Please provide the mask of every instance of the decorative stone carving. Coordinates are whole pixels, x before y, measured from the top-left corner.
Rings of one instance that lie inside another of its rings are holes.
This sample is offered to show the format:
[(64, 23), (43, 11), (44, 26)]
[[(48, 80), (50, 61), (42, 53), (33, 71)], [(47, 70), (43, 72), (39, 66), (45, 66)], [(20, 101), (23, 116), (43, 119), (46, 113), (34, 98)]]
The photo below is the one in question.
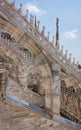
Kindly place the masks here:
[(28, 84), (28, 88), (29, 88), (33, 91), (41, 95), (44, 95), (45, 93), (45, 91), (42, 85), (42, 78), (43, 80), (42, 74), (40, 70), (36, 70), (35, 72), (32, 72), (28, 75), (27, 80)]
[(7, 79), (4, 67), (4, 62), (0, 62), (0, 100), (3, 100), (5, 98), (5, 94), (7, 82)]
[[(81, 94), (81, 90), (80, 89), (76, 87), (74, 88), (73, 86), (67, 87), (65, 81), (62, 80), (61, 83), (61, 112), (63, 116), (72, 120), (73, 121), (81, 122), (79, 120), (80, 117), (81, 119), (81, 100), (79, 95)], [(65, 114), (63, 110), (67, 111), (66, 112)], [(74, 116), (73, 117), (71, 116), (70, 115), (70, 114)], [(76, 117), (78, 118), (75, 118)]]

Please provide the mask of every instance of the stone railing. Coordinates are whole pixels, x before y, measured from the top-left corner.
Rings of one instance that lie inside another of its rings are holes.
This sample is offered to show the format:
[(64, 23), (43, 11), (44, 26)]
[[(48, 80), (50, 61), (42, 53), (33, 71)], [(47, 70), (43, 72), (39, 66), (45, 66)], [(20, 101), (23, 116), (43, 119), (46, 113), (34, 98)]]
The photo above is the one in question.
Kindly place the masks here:
[[(72, 115), (71, 118), (73, 116), (77, 121), (81, 123), (81, 95), (80, 97), (81, 93), (81, 92), (75, 92), (72, 90), (68, 88), (62, 87), (61, 90), (61, 109), (62, 111), (61, 111), (64, 116), (64, 114), (65, 112), (63, 114), (63, 110), (64, 111), (68, 112), (67, 113)], [(68, 119), (70, 117), (66, 114), (65, 117), (66, 115)]]
[(31, 38), (32, 38), (41, 45), (44, 50), (48, 53), (60, 64), (64, 67), (65, 67), (65, 69), (69, 70), (69, 72), (73, 74), (75, 77), (76, 78), (80, 81), (81, 81), (81, 74), (80, 69), (79, 71), (77, 64), (76, 66), (75, 59), (76, 58), (72, 58), (74, 59), (72, 62), (71, 59), (71, 55), (70, 53), (69, 58), (67, 58), (67, 54), (63, 54), (63, 45), (61, 49), (61, 50), (54, 46), (54, 38), (52, 42), (49, 41), (49, 35), (46, 37), (44, 34), (44, 30), (43, 28), (43, 33), (40, 32), (39, 27), (39, 23), (41, 22), (38, 22), (38, 26), (36, 27), (35, 28), (33, 20), (32, 23), (27, 18), (27, 13), (26, 16), (24, 16), (20, 13), (22, 13), (22, 8), (20, 8), (20, 10), (15, 9), (15, 7), (14, 7), (9, 3), (4, 0), (1, 0), (0, 3), (0, 7), (4, 14), (5, 11), (6, 15), (7, 16), (12, 20), (14, 24), (20, 26), (21, 29), (31, 36)]
[(7, 51), (10, 51), (11, 49), (12, 53), (17, 54), (17, 56), (21, 58), (22, 60), (24, 58), (22, 54), (21, 53), (20, 47), (18, 46), (15, 47), (13, 43), (8, 39), (3, 36), (3, 38), (1, 35), (0, 33), (0, 46), (4, 47), (2, 46), (6, 47)]
[[(5, 52), (9, 53), (9, 55), (13, 55), (12, 54), (16, 55), (17, 59), (20, 59), (16, 61), (18, 62), (16, 63), (20, 63), (19, 64), (21, 63), (23, 66), (27, 66), (28, 67), (32, 65), (32, 59), (28, 59), (27, 56), (26, 58), (21, 48), (17, 43), (13, 43), (12, 41), (8, 39), (4, 36), (1, 36), (1, 32), (0, 34), (0, 46), (3, 48), (4, 47)], [(0, 52), (2, 52), (1, 49)]]

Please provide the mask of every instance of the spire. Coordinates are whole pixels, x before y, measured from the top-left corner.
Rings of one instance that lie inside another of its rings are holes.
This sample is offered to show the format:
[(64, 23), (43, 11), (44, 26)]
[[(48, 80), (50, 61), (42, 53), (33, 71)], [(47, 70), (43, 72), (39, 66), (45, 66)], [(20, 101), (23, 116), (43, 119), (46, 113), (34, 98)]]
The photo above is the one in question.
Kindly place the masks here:
[(32, 25), (34, 25), (34, 15), (32, 15)]
[(65, 57), (67, 57), (68, 51), (67, 49), (65, 52)]
[(73, 57), (73, 64), (75, 64), (75, 57)]
[(59, 25), (58, 27), (59, 20), (57, 16), (56, 21), (56, 43), (55, 45), (58, 49), (59, 47)]
[(72, 54), (70, 52), (69, 57), (69, 61), (71, 61)]
[(39, 31), (40, 25), (40, 21), (38, 21), (38, 25), (37, 28)]
[(35, 17), (35, 27), (37, 27), (36, 22), (37, 22), (36, 19), (36, 14)]
[(54, 35), (52, 38), (52, 43), (54, 46)]
[(25, 18), (28, 19), (28, 14), (29, 10), (27, 9), (26, 8), (26, 13)]
[(33, 26), (34, 24), (34, 17), (31, 13), (30, 18), (30, 22)]
[(61, 49), (61, 53), (63, 53), (63, 50), (64, 46), (62, 44)]
[(30, 22), (32, 25), (32, 13), (30, 16)]

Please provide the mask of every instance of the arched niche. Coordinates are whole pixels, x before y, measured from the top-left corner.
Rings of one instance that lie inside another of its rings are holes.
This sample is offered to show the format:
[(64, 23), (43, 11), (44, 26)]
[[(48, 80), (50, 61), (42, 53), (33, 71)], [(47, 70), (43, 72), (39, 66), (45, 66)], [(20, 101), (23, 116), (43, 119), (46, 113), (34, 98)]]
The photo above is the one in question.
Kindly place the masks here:
[(49, 109), (47, 110), (51, 110), (51, 104), (52, 96), (50, 95), (51, 91), (52, 82), (52, 78), (50, 70), (48, 63), (44, 64), (46, 65), (36, 67), (32, 67), (29, 72), (27, 79), (27, 88), (30, 89), (35, 95), (35, 93), (41, 96), (41, 98), (44, 98), (43, 101), (45, 105), (44, 104), (44, 108)]
[(41, 95), (42, 96), (46, 95), (45, 94), (45, 89), (42, 83), (44, 76), (43, 78), (42, 71), (41, 70), (37, 68), (35, 71), (33, 68), (32, 72), (31, 70), (27, 78), (28, 87), (27, 85), (27, 87), (34, 92)]
[(13, 47), (15, 47), (17, 43), (16, 40), (12, 35), (13, 34), (11, 34), (5, 30), (0, 29), (0, 37), (5, 39), (9, 40), (12, 45), (13, 43)]
[(11, 36), (15, 38), (15, 39), (17, 43), (20, 38), (21, 36), (22, 38), (22, 30), (19, 29), (21, 28), (19, 28), (13, 24), (12, 24), (2, 16), (0, 16), (0, 30), (4, 30), (10, 34)]
[(26, 62), (27, 67), (30, 67), (32, 65), (33, 55), (29, 49), (22, 47), (20, 47), (20, 50), (24, 57)]

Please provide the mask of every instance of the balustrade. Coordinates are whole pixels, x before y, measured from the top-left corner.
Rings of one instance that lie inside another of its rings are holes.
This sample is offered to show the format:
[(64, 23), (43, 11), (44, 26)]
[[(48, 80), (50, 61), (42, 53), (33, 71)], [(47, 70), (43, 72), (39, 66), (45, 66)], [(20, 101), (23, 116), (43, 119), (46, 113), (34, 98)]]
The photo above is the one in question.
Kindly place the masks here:
[(15, 44), (5, 37), (4, 35), (2, 38), (0, 33), (0, 46), (6, 48), (7, 51), (11, 51), (13, 53), (17, 55), (17, 57), (19, 57), (23, 62), (25, 64), (28, 66), (32, 65), (32, 56), (30, 56), (29, 52), (25, 53), (26, 52), (21, 50), (23, 50), (17, 43)]
[(5, 47), (7, 51), (11, 51), (22, 59), (24, 59), (24, 56), (21, 54), (20, 47), (18, 46), (15, 47), (13, 43), (9, 40), (7, 38), (1, 37), (1, 34), (0, 37), (0, 46), (4, 47), (3, 46)]
[(65, 109), (68, 113), (69, 112), (75, 116), (73, 117), (77, 117), (79, 120), (81, 117), (81, 105), (80, 107), (81, 101), (81, 97), (80, 99), (81, 92), (74, 92), (73, 90), (69, 90), (69, 88), (65, 88), (65, 86), (63, 87), (61, 87), (61, 109), (62, 107), (64, 111)]

